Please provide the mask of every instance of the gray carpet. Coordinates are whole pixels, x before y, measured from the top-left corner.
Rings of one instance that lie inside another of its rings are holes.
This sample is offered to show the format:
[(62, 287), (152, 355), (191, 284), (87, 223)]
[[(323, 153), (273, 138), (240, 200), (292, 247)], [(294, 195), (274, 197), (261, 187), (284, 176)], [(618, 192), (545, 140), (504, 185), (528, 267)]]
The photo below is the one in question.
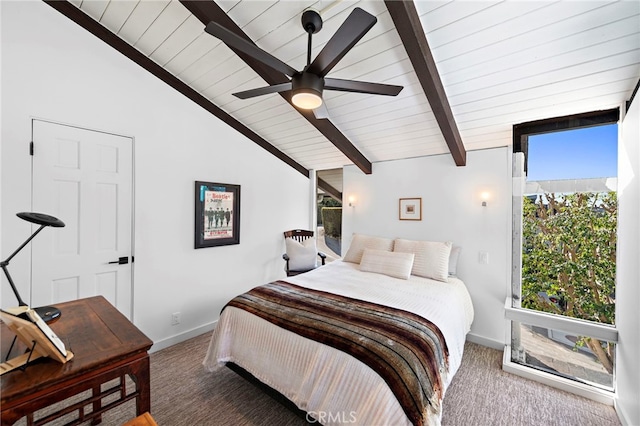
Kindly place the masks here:
[(462, 364), (446, 393), (443, 406), (442, 426), (474, 425), (545, 426), (549, 425), (568, 426), (611, 426), (620, 424), (614, 408), (504, 372), (501, 368), (503, 352), (466, 342)]
[[(211, 335), (207, 333), (151, 355), (151, 413), (159, 426), (256, 425), (305, 425), (305, 421), (287, 409), (253, 385), (226, 368), (214, 373), (207, 373), (201, 365)], [(446, 394), (444, 404), (443, 426), (523, 425), (604, 426), (620, 424), (613, 408), (506, 373), (501, 370), (502, 352), (467, 342), (462, 364)], [(103, 425), (119, 425), (135, 416), (134, 404), (130, 402), (104, 415)]]

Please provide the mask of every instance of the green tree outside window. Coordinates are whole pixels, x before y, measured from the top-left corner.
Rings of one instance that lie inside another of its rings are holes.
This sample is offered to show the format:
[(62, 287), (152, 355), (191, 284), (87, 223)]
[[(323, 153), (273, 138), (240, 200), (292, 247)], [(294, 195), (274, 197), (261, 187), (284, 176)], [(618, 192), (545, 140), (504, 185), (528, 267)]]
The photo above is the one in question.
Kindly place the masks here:
[[(617, 226), (617, 198), (615, 192), (604, 193), (546, 194), (539, 196), (535, 200), (525, 197), (523, 203), (523, 259), (522, 282), (522, 307), (607, 324), (614, 324)], [(613, 343), (600, 341), (594, 338), (580, 337), (575, 345), (586, 345), (595, 355), (609, 373), (613, 373)]]

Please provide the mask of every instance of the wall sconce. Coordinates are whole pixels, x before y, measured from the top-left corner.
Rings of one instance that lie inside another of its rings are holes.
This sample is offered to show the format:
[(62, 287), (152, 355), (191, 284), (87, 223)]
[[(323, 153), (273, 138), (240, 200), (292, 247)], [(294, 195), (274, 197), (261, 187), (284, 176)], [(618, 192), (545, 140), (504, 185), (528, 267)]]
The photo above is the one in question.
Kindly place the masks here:
[(481, 206), (486, 207), (487, 205), (487, 201), (488, 201), (490, 197), (490, 193), (487, 191), (483, 191), (480, 195), (480, 196), (482, 200)]
[(348, 197), (348, 203), (349, 207), (355, 207), (356, 203), (356, 199), (355, 196), (352, 195)]

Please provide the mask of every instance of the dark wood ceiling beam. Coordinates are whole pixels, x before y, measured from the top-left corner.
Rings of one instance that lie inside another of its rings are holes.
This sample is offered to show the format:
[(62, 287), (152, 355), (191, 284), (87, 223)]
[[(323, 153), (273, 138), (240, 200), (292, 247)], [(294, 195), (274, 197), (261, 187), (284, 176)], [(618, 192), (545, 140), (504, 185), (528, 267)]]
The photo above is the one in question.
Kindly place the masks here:
[(385, 0), (386, 5), (420, 82), (456, 165), (461, 166), (466, 165), (466, 152), (441, 80), (413, 0)]
[[(319, 131), (350, 160), (366, 174), (372, 174), (372, 166), (370, 161), (349, 141), (347, 137), (328, 120), (324, 119), (316, 119), (312, 112), (297, 108), (291, 103), (291, 92), (284, 92), (279, 94), (289, 103), (312, 125)], [(209, 22), (214, 21), (248, 41), (254, 43), (242, 30), (214, 1), (192, 0), (179, 0), (183, 5), (198, 19), (206, 26)], [(239, 57), (270, 85), (288, 82), (289, 78), (283, 74), (266, 66), (249, 56), (232, 48)]]
[(309, 178), (309, 170), (288, 156), (207, 99), (160, 66), (143, 54), (84, 13), (77, 7), (67, 1), (52, 0), (43, 0), (53, 8), (118, 51), (167, 84), (212, 114), (257, 144), (261, 147), (305, 176)]
[(342, 193), (332, 186), (327, 182), (321, 178), (317, 178), (317, 184), (318, 188), (319, 188), (338, 201), (342, 202)]

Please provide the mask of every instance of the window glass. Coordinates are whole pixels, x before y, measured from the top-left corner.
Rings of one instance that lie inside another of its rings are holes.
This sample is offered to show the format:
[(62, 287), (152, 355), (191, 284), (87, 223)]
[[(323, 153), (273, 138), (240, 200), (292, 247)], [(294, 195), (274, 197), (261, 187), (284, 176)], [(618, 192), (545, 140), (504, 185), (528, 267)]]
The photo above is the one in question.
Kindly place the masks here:
[(553, 180), (605, 178), (617, 177), (617, 123), (599, 126), (532, 135), (528, 136), (528, 147), (527, 158), (528, 164), (527, 181), (548, 181)]
[(615, 344), (611, 342), (603, 342), (597, 341), (601, 346), (603, 351), (608, 350), (611, 354), (611, 363), (605, 362), (604, 366), (602, 360), (607, 358), (594, 355), (593, 346), (596, 340), (588, 337), (572, 335), (571, 333), (524, 324), (520, 324), (520, 364), (563, 377), (576, 380), (608, 390), (613, 390), (613, 355), (615, 351)]
[(617, 124), (529, 136), (528, 143), (528, 167), (523, 205), (522, 290), (522, 307), (608, 324), (614, 324), (617, 215)]

